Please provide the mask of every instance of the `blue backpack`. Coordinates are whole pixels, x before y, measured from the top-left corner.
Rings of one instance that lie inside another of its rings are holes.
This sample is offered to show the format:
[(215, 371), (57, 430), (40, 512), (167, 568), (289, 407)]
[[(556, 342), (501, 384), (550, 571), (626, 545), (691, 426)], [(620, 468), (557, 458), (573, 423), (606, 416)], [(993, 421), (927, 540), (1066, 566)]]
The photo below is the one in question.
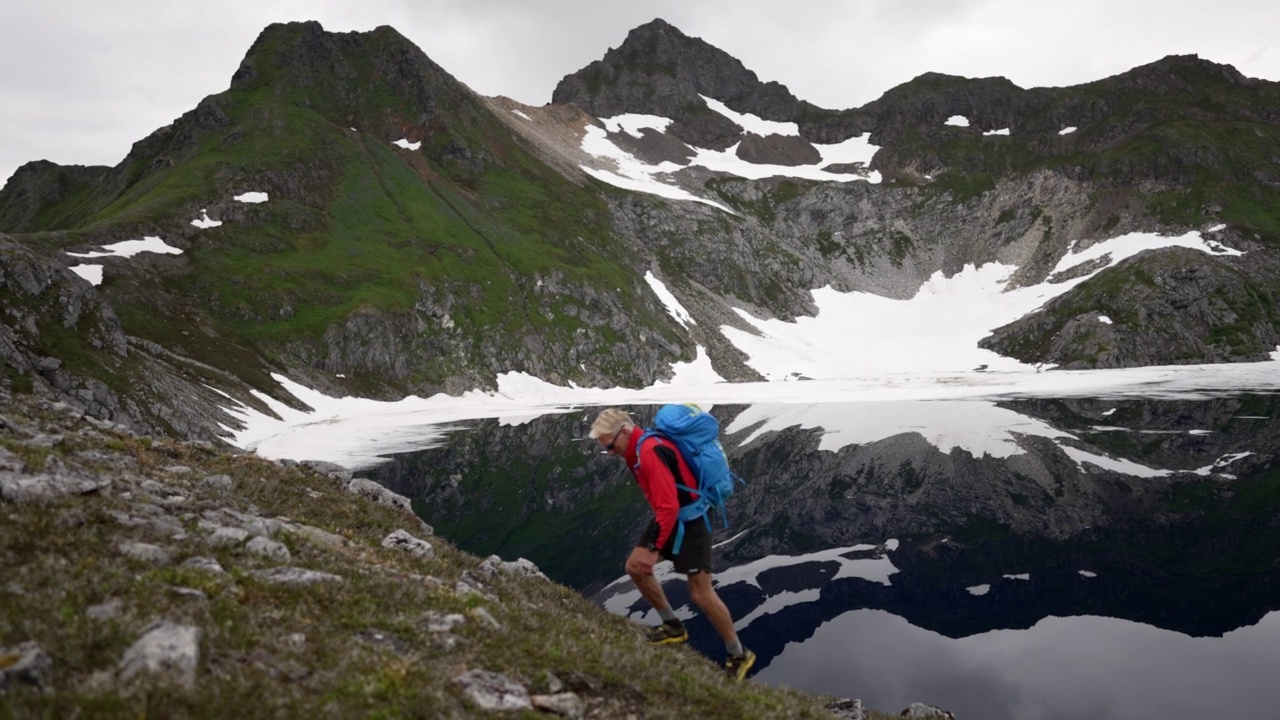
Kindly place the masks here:
[(653, 427), (645, 430), (637, 443), (637, 463), (634, 469), (639, 472), (639, 449), (649, 437), (665, 438), (674, 444), (693, 475), (698, 488), (689, 487), (681, 483), (677, 467), (672, 468), (677, 488), (699, 495), (695, 501), (680, 508), (672, 554), (679, 554), (684, 534), (684, 523), (702, 517), (711, 531), (710, 515), (712, 508), (719, 512), (724, 528), (729, 527), (723, 503), (733, 493), (737, 485), (746, 482), (730, 471), (725, 453), (719, 439), (719, 425), (715, 417), (692, 404), (667, 404), (657, 411)]

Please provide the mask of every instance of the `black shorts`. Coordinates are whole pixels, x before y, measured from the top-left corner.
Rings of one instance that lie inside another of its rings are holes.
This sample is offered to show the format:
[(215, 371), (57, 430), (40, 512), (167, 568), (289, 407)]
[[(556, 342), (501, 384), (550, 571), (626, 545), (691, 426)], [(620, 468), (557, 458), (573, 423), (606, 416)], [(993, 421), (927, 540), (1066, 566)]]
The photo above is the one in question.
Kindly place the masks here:
[[(701, 572), (712, 572), (712, 533), (707, 529), (706, 517), (696, 519), (684, 524), (685, 531), (680, 552), (677, 556), (671, 552), (676, 536), (676, 530), (673, 530), (660, 552), (662, 558), (672, 561), (676, 572), (687, 574), (695, 574)], [(652, 520), (635, 543), (637, 547), (647, 547), (655, 541), (660, 529), (656, 520)]]

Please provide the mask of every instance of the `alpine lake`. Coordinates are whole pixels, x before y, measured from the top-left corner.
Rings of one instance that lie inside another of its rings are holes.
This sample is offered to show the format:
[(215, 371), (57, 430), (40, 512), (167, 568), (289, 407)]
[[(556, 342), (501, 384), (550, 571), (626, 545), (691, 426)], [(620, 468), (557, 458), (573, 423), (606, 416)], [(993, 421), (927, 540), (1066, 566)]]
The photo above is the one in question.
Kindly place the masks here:
[[(1276, 717), (1280, 708), (1280, 510), (1280, 394), (1243, 393), (1178, 397), (965, 400), (715, 406), (733, 470), (748, 481), (728, 502), (728, 528), (717, 517), (716, 586), (736, 621), (740, 637), (759, 657), (752, 680), (848, 698), (891, 713), (919, 701), (950, 710), (963, 719)], [(622, 571), (623, 560), (652, 514), (622, 461), (603, 454), (584, 436), (599, 407), (579, 407), (520, 421), (484, 420), (453, 425), (434, 448), (393, 456), (366, 474), (414, 501), (415, 510), (442, 535), (473, 554), (530, 559), (555, 580), (640, 623), (657, 622)], [(693, 646), (718, 663), (725, 655), (718, 636), (688, 599), (683, 580), (664, 564), (659, 571), (673, 606), (689, 623)], [(627, 407), (645, 425), (657, 406)]]

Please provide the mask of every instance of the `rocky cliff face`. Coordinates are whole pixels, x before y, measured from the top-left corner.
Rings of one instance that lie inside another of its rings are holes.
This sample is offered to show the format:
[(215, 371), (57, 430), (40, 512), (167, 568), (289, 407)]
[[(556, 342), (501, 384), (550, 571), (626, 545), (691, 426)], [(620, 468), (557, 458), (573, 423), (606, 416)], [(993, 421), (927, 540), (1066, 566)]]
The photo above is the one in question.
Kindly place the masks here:
[(218, 382), (242, 401), (256, 404), (245, 388), (232, 377), (145, 340), (126, 335), (114, 311), (91, 284), (60, 263), (46, 259), (0, 233), (0, 298), (4, 298), (3, 321), (0, 325), (0, 356), (5, 384), (11, 390), (65, 403), (89, 416), (139, 431), (216, 441), (224, 431), (221, 425), (237, 421), (221, 407), (228, 396), (211, 390), (206, 382)]

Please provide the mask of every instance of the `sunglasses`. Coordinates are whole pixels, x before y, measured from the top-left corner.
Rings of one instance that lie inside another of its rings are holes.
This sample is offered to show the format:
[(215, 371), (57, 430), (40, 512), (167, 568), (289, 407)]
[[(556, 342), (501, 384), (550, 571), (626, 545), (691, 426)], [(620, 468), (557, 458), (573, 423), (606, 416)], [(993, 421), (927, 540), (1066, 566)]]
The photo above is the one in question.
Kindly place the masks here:
[(604, 446), (604, 452), (608, 454), (617, 454), (617, 451), (615, 447), (617, 439), (622, 433), (624, 428), (620, 428), (615, 434), (607, 446)]

